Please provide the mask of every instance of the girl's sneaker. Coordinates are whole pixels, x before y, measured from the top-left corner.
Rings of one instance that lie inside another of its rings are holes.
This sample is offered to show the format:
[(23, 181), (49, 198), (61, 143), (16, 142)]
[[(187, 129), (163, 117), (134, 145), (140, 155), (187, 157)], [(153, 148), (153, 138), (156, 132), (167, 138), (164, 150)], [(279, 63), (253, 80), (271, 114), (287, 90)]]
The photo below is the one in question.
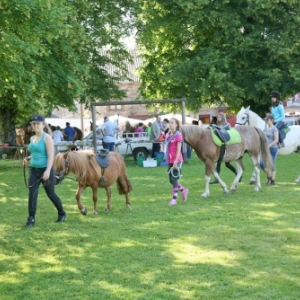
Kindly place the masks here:
[(182, 201), (186, 202), (184, 201), (186, 201), (188, 196), (189, 190), (185, 188), (182, 192)]
[(177, 201), (174, 199), (173, 199), (169, 202), (169, 206), (173, 206), (177, 204)]

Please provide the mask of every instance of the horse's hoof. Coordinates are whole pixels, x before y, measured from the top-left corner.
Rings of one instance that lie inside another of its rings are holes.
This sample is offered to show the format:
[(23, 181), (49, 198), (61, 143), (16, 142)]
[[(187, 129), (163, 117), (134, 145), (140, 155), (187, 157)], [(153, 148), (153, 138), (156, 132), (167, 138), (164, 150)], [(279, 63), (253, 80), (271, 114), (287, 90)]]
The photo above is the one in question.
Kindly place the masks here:
[(230, 192), (232, 194), (236, 192), (236, 189), (231, 189)]
[(249, 185), (254, 185), (256, 182), (252, 180), (249, 182)]
[(95, 215), (99, 214), (97, 213), (99, 212), (94, 210), (93, 213)]
[(104, 208), (106, 209), (103, 211), (107, 212), (111, 210), (109, 208)]
[(85, 208), (81, 210), (81, 212), (83, 215), (87, 215), (87, 210)]
[(260, 189), (257, 187), (254, 189), (255, 192), (259, 192)]
[(298, 183), (300, 182), (300, 178), (298, 178), (293, 182)]
[(129, 204), (127, 204), (126, 207), (126, 209), (131, 209), (131, 205)]
[(203, 198), (205, 198), (209, 196), (211, 194), (207, 193), (208, 194), (204, 193), (200, 196)]

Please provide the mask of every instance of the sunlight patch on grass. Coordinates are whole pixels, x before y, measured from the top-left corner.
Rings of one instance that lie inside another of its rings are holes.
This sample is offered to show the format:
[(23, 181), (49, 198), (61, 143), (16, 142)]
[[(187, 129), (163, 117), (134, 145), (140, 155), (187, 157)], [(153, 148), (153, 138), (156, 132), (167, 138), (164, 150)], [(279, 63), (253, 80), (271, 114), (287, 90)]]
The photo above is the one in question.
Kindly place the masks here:
[(257, 212), (257, 215), (263, 217), (267, 219), (273, 220), (281, 217), (283, 215), (281, 214), (270, 211), (263, 211), (265, 212), (259, 211), (261, 212)]
[(92, 283), (98, 285), (103, 289), (106, 290), (111, 295), (115, 295), (116, 297), (122, 295), (123, 299), (126, 299), (126, 294), (129, 295), (132, 293), (130, 288), (125, 288), (125, 287), (118, 284), (112, 284), (111, 282), (103, 281), (97, 281)]
[(21, 280), (19, 278), (19, 274), (15, 272), (7, 272), (3, 275), (0, 275), (0, 282), (3, 284), (16, 284), (21, 282)]
[(0, 186), (6, 187), (10, 186), (8, 184), (1, 182), (0, 181)]
[(112, 243), (112, 246), (118, 248), (132, 247), (137, 246), (144, 246), (145, 244), (146, 243), (135, 242), (137, 241), (130, 240), (126, 239), (128, 240), (123, 240), (122, 242), (120, 241), (116, 243)]
[(171, 245), (169, 249), (173, 255), (177, 260), (178, 263), (199, 264), (199, 263), (204, 264), (210, 264), (208, 263), (216, 264), (224, 266), (229, 266), (231, 267), (240, 265), (235, 261), (238, 258), (234, 251), (215, 250), (193, 245), (187, 242), (183, 243), (183, 240), (172, 240)]

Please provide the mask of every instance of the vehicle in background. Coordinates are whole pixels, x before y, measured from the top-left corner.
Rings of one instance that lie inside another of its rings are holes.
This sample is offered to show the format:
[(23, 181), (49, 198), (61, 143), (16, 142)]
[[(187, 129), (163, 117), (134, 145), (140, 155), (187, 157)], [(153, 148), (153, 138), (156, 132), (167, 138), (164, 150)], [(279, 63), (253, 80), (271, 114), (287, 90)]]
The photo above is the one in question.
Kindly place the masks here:
[(289, 116), (291, 117), (287, 117), (282, 121), (284, 122), (288, 125), (286, 126), (299, 125), (300, 125), (300, 116)]
[[(144, 157), (145, 159), (151, 154), (152, 150), (152, 143), (149, 137), (146, 132), (136, 133), (122, 133), (120, 132), (117, 137), (116, 142), (116, 149), (121, 155), (126, 156), (133, 156), (136, 161), (138, 157)], [(74, 143), (77, 149), (89, 149), (94, 150), (93, 139), (93, 132), (90, 132), (87, 136), (80, 141), (75, 141)], [(96, 134), (97, 142), (97, 150), (103, 149), (102, 142), (103, 135), (101, 133), (101, 126), (96, 128), (97, 136)], [(64, 150), (67, 151), (68, 149)]]

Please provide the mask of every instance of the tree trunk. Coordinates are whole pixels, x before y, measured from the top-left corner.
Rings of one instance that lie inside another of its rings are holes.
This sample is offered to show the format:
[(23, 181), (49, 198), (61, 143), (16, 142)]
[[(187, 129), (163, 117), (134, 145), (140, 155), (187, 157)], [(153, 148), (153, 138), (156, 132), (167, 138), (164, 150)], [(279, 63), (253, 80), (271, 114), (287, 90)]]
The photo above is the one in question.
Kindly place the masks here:
[(4, 143), (12, 145), (16, 145), (16, 135), (14, 117), (10, 111), (10, 110), (2, 106), (0, 110), (0, 144), (4, 144)]

